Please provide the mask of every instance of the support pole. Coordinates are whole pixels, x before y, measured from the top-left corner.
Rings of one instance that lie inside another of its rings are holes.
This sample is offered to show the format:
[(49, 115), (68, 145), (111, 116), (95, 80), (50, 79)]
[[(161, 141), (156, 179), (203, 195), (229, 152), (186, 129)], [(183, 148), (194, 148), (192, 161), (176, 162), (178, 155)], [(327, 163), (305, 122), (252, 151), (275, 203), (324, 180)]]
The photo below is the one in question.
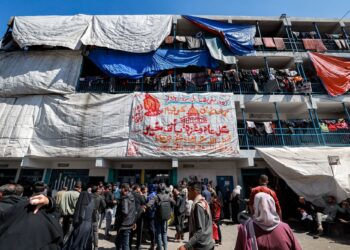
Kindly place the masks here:
[(278, 106), (277, 108), (277, 104), (275, 101), (274, 104), (276, 115), (278, 120), (279, 128), (281, 136), (283, 146), (285, 146), (284, 136), (281, 123), (279, 115)]

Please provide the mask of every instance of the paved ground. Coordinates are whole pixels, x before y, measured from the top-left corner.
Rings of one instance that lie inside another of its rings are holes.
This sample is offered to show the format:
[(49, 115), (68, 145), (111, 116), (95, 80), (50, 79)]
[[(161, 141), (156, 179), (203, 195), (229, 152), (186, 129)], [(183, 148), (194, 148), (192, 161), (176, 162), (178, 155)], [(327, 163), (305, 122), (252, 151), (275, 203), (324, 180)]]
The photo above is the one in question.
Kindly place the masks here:
[[(321, 237), (315, 240), (312, 235), (308, 235), (307, 233), (293, 230), (297, 238), (301, 245), (303, 250), (321, 250), (325, 249), (346, 250), (350, 250), (350, 235), (344, 236), (342, 238), (336, 237), (329, 238), (325, 237)], [(226, 250), (228, 249), (233, 250), (235, 245), (237, 233), (237, 225), (227, 225), (223, 224), (221, 229), (223, 236), (223, 244), (220, 246), (216, 246), (215, 249), (222, 250)], [(174, 241), (175, 230), (174, 227), (170, 227), (168, 231), (168, 242), (169, 240), (168, 249), (171, 250), (175, 250), (182, 244)], [(110, 250), (115, 249), (114, 240), (114, 236), (112, 239), (108, 240), (101, 239), (99, 243), (100, 250)], [(142, 248), (145, 250), (149, 248), (149, 244), (144, 244)], [(103, 230), (100, 230), (100, 235), (103, 239)], [(185, 234), (185, 239), (188, 239), (188, 234), (189, 233)], [(113, 230), (112, 235), (116, 234)]]

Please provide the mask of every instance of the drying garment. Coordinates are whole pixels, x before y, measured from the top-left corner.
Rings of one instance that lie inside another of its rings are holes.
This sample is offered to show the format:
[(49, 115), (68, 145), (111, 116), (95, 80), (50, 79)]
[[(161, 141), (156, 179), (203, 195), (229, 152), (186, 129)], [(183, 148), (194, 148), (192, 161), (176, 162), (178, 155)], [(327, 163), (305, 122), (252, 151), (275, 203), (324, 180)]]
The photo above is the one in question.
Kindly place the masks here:
[(203, 72), (199, 72), (201, 73), (183, 73), (182, 76), (185, 80), (187, 84), (191, 84), (199, 86), (202, 86), (208, 84), (209, 78), (208, 79), (208, 74)]
[(241, 25), (222, 22), (198, 17), (190, 16), (182, 16), (199, 27), (215, 35), (220, 35), (221, 38), (229, 48), (235, 55), (250, 55), (255, 54), (254, 45), (254, 40), (256, 32), (256, 25)]
[(310, 51), (309, 56), (312, 61), (317, 73), (317, 75), (321, 80), (329, 95), (334, 96), (342, 95), (343, 94), (350, 90), (350, 59), (346, 58), (331, 56), (326, 55), (318, 53), (311, 53)]
[(324, 133), (328, 133), (329, 131), (328, 127), (326, 123), (321, 122), (319, 123), (321, 131)]
[(342, 44), (340, 40), (334, 40), (335, 44), (337, 45), (338, 49), (343, 49), (343, 48)]
[(254, 46), (262, 46), (263, 44), (262, 38), (258, 37), (255, 37), (254, 40), (255, 43)]
[(247, 128), (256, 128), (256, 126), (254, 122), (252, 121), (246, 121), (247, 125)]
[(265, 128), (265, 132), (268, 134), (272, 134), (273, 132), (272, 126), (272, 122), (263, 122)]
[(123, 51), (137, 53), (145, 53), (153, 51), (159, 48), (159, 47), (167, 36), (170, 35), (172, 26), (172, 15), (102, 15), (100, 16), (94, 16), (81, 40), (84, 45), (98, 46)]
[(226, 48), (224, 44), (221, 42), (220, 38), (214, 37), (212, 38), (205, 38), (205, 42), (207, 46), (212, 57), (218, 60), (222, 61), (227, 64), (236, 64), (236, 59), (232, 52)]
[(103, 71), (107, 75), (116, 77), (134, 79), (142, 78), (144, 76), (151, 76), (155, 75), (161, 71), (176, 68), (184, 68), (188, 66), (193, 66), (211, 68), (216, 68), (218, 65), (217, 61), (211, 57), (209, 51), (205, 50), (188, 50), (166, 49), (158, 49), (157, 51), (148, 53), (131, 53), (111, 50), (103, 49), (96, 49), (89, 52), (89, 59)]
[(76, 15), (72, 16), (22, 16), (14, 18), (12, 36), (21, 48), (28, 46), (41, 45), (54, 46), (59, 46), (77, 50), (79, 50), (81, 46), (80, 40), (92, 19), (92, 16), (82, 15)]
[(340, 40), (339, 40), (341, 44), (343, 49), (348, 49), (346, 50), (350, 49), (349, 45), (347, 41), (347, 40), (342, 39)]
[(273, 39), (276, 46), (276, 49), (279, 50), (284, 50), (286, 49), (285, 44), (283, 38), (274, 37)]
[(276, 46), (274, 42), (273, 38), (269, 37), (264, 37), (263, 40), (265, 47), (270, 48), (276, 48)]
[(308, 50), (316, 50), (318, 52), (323, 52), (327, 51), (327, 49), (323, 43), (321, 39), (302, 39), (304, 46), (305, 49)]
[(200, 49), (204, 44), (203, 39), (201, 38), (196, 38), (191, 36), (187, 36), (185, 37), (186, 39), (188, 49)]

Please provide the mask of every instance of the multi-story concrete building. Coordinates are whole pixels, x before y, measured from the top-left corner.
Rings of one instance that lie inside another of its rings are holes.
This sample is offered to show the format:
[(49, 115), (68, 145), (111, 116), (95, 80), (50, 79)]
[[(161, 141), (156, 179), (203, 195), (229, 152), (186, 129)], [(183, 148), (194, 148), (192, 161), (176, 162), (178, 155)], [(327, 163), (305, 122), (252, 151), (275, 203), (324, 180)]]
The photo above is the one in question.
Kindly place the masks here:
[[(269, 171), (269, 165), (255, 149), (259, 147), (317, 147), (321, 146), (350, 147), (350, 114), (350, 95), (329, 96), (317, 75), (308, 53), (313, 50), (304, 39), (318, 40), (322, 46), (313, 48), (328, 55), (350, 57), (350, 20), (304, 18), (282, 17), (257, 17), (211, 16), (206, 18), (230, 24), (250, 25), (256, 29), (254, 55), (233, 55), (235, 63), (226, 64), (222, 62), (209, 72), (205, 65), (192, 65), (185, 68), (168, 69), (150, 77), (145, 74), (141, 77), (122, 77), (116, 73), (108, 76), (106, 69), (97, 64), (98, 56), (94, 57), (94, 50), (111, 55), (110, 50), (98, 47), (116, 48), (108, 42), (108, 32), (115, 34), (113, 30), (98, 30), (98, 22), (91, 17), (58, 17), (42, 17), (41, 21), (32, 17), (10, 19), (8, 31), (3, 38), (0, 65), (6, 69), (0, 69), (0, 82), (2, 97), (0, 104), (1, 120), (1, 134), (0, 175), (2, 183), (8, 180), (43, 180), (54, 185), (63, 180), (68, 184), (79, 178), (87, 182), (106, 181), (121, 182), (125, 181), (147, 183), (157, 180), (163, 180), (172, 183), (195, 176), (205, 182), (212, 181), (223, 187), (242, 184), (246, 191), (255, 181), (254, 177)], [(224, 157), (216, 156), (166, 155), (135, 157), (128, 155), (116, 139), (109, 142), (108, 138), (130, 139), (112, 131), (121, 129), (113, 124), (116, 120), (106, 118), (113, 115), (114, 101), (121, 106), (114, 106), (121, 115), (130, 103), (126, 96), (134, 92), (169, 93), (177, 92), (194, 93), (213, 93), (217, 96), (231, 94), (234, 102), (237, 128), (239, 155)], [(198, 50), (207, 51), (203, 37), (214, 36), (211, 32), (181, 16), (172, 16), (170, 28), (164, 23), (156, 23), (170, 32), (158, 48), (172, 50), (187, 49), (192, 46)], [(55, 29), (63, 29), (55, 37), (39, 38), (34, 34), (38, 30), (44, 30), (51, 26)], [(99, 22), (116, 20), (113, 25), (123, 25), (123, 17), (102, 17)], [(89, 22), (93, 23), (87, 28), (102, 36), (100, 40), (94, 36), (87, 37), (79, 32), (84, 32)], [(106, 120), (105, 128), (97, 134), (90, 126), (99, 126), (101, 120)], [(205, 75), (205, 80), (198, 78), (188, 79), (190, 72)], [(108, 106), (105, 116), (99, 115), (101, 102)], [(332, 124), (344, 122), (349, 125), (332, 130)], [(141, 42), (139, 53), (147, 52)], [(66, 37), (65, 43), (60, 43), (60, 37)], [(110, 153), (99, 151), (99, 145)], [(136, 46), (132, 41), (128, 41), (130, 47)], [(63, 140), (75, 144), (68, 146)], [(83, 139), (88, 133), (91, 138)], [(199, 44), (190, 45), (193, 40)], [(34, 26), (39, 22), (43, 27)], [(52, 140), (46, 145), (45, 139)], [(86, 109), (94, 110), (90, 114)], [(54, 115), (56, 119), (47, 118)], [(83, 35), (82, 44), (79, 40)], [(75, 38), (79, 43), (74, 43)]]

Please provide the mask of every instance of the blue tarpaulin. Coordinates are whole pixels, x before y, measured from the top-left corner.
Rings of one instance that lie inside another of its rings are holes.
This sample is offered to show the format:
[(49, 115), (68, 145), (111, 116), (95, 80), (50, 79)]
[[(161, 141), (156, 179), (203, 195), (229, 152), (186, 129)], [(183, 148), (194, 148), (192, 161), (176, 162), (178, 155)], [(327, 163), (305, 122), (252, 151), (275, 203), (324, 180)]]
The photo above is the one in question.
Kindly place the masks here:
[(159, 49), (153, 52), (147, 53), (131, 53), (105, 49), (95, 49), (90, 51), (88, 58), (105, 73), (110, 76), (133, 79), (137, 79), (146, 76), (151, 76), (156, 74), (163, 70), (166, 70), (176, 68), (184, 68), (188, 66), (194, 66), (210, 68), (216, 68), (218, 65), (217, 61), (211, 57), (210, 53), (206, 50), (195, 50), (197, 51), (189, 50), (165, 49)]
[(246, 55), (250, 55), (255, 54), (254, 45), (254, 39), (256, 32), (256, 27), (253, 25), (242, 25), (222, 22), (208, 19), (190, 16), (182, 16), (193, 23), (197, 26), (213, 34), (218, 35), (222, 38), (225, 43), (235, 55), (239, 55), (241, 56)]

